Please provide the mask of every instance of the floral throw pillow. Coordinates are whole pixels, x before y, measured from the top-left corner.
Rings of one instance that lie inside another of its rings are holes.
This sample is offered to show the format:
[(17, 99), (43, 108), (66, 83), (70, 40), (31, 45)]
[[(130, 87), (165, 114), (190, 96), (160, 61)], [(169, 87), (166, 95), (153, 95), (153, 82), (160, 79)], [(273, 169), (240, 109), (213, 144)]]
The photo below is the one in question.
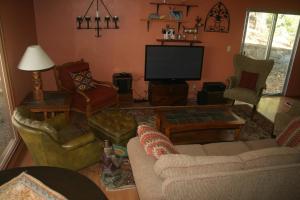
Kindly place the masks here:
[(300, 117), (297, 117), (293, 119), (287, 126), (276, 138), (277, 143), (282, 146), (286, 146), (293, 147), (300, 145)]
[(143, 146), (146, 153), (148, 155), (152, 156), (158, 160), (161, 155), (170, 154), (177, 154), (178, 152), (175, 148), (171, 141), (170, 141), (168, 137), (156, 130), (155, 130), (151, 127), (146, 128), (144, 124), (142, 128), (146, 131), (143, 131), (139, 136), (140, 142), (142, 146)]
[(94, 87), (94, 84), (92, 78), (91, 72), (88, 70), (83, 70), (85, 71), (74, 72), (70, 73), (71, 76), (73, 80), (74, 86), (75, 84), (76, 89), (83, 91), (90, 89)]

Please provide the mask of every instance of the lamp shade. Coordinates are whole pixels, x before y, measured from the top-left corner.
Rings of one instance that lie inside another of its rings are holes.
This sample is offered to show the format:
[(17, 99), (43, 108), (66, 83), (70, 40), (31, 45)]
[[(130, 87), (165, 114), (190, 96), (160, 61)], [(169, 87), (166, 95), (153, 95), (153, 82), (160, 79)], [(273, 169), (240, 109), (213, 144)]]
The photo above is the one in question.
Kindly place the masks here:
[(28, 46), (18, 66), (19, 69), (27, 71), (37, 71), (44, 70), (50, 68), (54, 66), (54, 62), (50, 59), (43, 49), (38, 45)]

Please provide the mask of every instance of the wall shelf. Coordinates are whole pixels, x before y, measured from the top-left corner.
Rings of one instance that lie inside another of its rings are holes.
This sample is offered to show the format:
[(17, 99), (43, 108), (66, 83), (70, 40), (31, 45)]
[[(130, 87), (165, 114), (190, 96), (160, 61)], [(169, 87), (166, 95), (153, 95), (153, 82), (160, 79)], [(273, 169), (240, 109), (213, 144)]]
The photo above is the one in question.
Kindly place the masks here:
[(189, 4), (181, 3), (170, 3), (154, 2), (150, 2), (151, 5), (156, 5), (156, 13), (159, 14), (159, 10), (160, 6), (175, 6), (186, 7), (186, 16), (188, 16), (189, 11), (191, 7), (198, 7), (198, 5)]
[(155, 41), (161, 42), (161, 45), (164, 45), (164, 43), (169, 42), (185, 43), (189, 43), (191, 47), (192, 46), (195, 44), (203, 43), (199, 40), (194, 40), (180, 39), (181, 40), (177, 39), (158, 39)]

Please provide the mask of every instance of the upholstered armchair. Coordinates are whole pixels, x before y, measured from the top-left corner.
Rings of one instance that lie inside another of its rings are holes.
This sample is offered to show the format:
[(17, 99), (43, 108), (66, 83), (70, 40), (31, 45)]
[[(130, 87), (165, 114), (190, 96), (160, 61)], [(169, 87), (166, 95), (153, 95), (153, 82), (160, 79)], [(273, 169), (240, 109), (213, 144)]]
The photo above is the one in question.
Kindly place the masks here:
[(73, 170), (78, 170), (100, 161), (103, 150), (103, 142), (95, 138), (94, 134), (80, 129), (71, 125), (65, 120), (65, 116), (62, 114), (54, 117), (46, 121), (39, 121), (32, 118), (33, 114), (23, 107), (16, 108), (12, 116), (12, 120), (13, 124), (17, 129), (21, 137), (28, 149), (32, 157), (35, 164), (41, 166), (52, 166), (65, 168)]
[[(78, 61), (66, 63), (62, 65), (54, 67), (56, 82), (59, 89), (60, 90), (68, 92), (71, 94), (71, 110), (84, 113), (88, 116), (102, 109), (102, 108), (118, 104), (118, 98), (117, 89), (112, 83), (108, 82), (100, 81), (92, 79), (89, 68), (89, 64), (83, 60)], [(87, 77), (83, 78), (82, 75), (86, 72)]]
[(233, 105), (235, 100), (242, 101), (253, 105), (253, 111), (255, 111), (258, 103), (262, 95), (263, 89), (267, 88), (266, 87), (266, 80), (268, 76), (271, 71), (274, 64), (274, 60), (257, 60), (241, 55), (234, 55), (233, 62), (235, 70), (235, 74), (228, 79), (228, 84), (226, 89), (224, 93), (224, 97), (234, 100)]

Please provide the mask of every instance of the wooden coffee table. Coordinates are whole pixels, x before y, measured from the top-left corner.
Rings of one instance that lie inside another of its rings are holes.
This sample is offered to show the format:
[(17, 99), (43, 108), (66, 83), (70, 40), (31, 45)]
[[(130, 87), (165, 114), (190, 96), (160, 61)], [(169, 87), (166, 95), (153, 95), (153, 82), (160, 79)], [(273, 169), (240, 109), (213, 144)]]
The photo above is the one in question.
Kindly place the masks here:
[(197, 134), (201, 134), (201, 131), (207, 130), (230, 129), (234, 129), (235, 131), (234, 139), (239, 141), (240, 134), (240, 130), (244, 125), (246, 121), (234, 114), (228, 106), (223, 105), (219, 106), (201, 106), (186, 108), (182, 107), (173, 109), (161, 109), (157, 111), (157, 115), (156, 122), (157, 128), (164, 133), (167, 137), (171, 138), (172, 134), (176, 133), (177, 134), (188, 132), (197, 132)]

